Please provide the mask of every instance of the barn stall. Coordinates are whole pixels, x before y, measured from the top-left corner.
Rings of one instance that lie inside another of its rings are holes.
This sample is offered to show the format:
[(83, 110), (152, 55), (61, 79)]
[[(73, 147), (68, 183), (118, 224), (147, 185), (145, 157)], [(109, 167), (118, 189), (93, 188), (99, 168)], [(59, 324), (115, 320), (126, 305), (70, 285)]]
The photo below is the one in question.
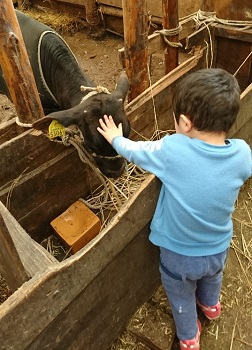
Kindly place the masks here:
[[(22, 129), (12, 121), (1, 127), (1, 202), (1, 248), (0, 257), (4, 275), (14, 293), (0, 308), (1, 342), (1, 349), (40, 349), (51, 348), (69, 349), (80, 348), (85, 344), (85, 349), (106, 349), (120, 333), (135, 309), (151, 296), (160, 283), (158, 273), (158, 251), (148, 242), (149, 224), (154, 210), (160, 184), (152, 175), (148, 175), (134, 194), (130, 196), (114, 216), (95, 238), (78, 252), (69, 256), (63, 261), (58, 261), (38, 243), (51, 235), (50, 222), (65, 210), (80, 197), (86, 198), (99, 183), (99, 179), (89, 174), (90, 168), (81, 162), (75, 149), (50, 142), (44, 135), (33, 130)], [(170, 99), (170, 91), (178, 79), (192, 70), (203, 67), (212, 62), (213, 66), (224, 68), (237, 76), (243, 91), (241, 96), (242, 104), (238, 120), (231, 131), (230, 136), (241, 137), (251, 144), (250, 128), (251, 120), (251, 31), (245, 17), (237, 19), (237, 23), (219, 23), (209, 15), (208, 21), (198, 28), (193, 17), (185, 24), (183, 30), (179, 34), (179, 41), (183, 42), (189, 55), (185, 55), (185, 60), (154, 84), (140, 92), (125, 106), (133, 129), (132, 138), (139, 139), (139, 134), (150, 139), (157, 130), (156, 123), (161, 131), (172, 130), (173, 126)], [(158, 50), (164, 50), (167, 46), (160, 33), (154, 33), (148, 37), (148, 56)], [(121, 59), (129, 72), (129, 76), (134, 77), (126, 46), (120, 53)], [(92, 176), (92, 180), (84, 188), (78, 179)], [(7, 165), (14, 153), (16, 160), (11, 169)], [(71, 192), (61, 190), (70, 187)], [(231, 54), (226, 57), (226, 50)]]

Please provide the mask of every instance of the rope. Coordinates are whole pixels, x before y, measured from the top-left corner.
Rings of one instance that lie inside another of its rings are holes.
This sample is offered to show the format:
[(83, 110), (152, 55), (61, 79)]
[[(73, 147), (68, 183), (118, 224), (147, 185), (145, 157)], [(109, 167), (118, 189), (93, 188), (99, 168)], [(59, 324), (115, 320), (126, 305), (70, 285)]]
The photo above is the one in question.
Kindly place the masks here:
[(182, 27), (179, 23), (179, 26), (175, 28), (169, 29), (164, 29), (155, 31), (155, 33), (159, 33), (164, 36), (163, 37), (166, 43), (170, 46), (175, 48), (182, 47), (184, 46), (179, 42), (173, 42), (169, 41), (167, 37), (172, 36), (178, 35), (181, 30), (182, 30)]
[[(244, 30), (252, 28), (252, 21), (247, 21), (227, 20), (221, 19), (216, 16), (216, 12), (207, 12), (200, 10), (198, 10), (198, 11), (181, 19), (180, 22), (183, 20), (189, 21), (193, 19), (196, 25), (196, 30), (197, 30), (203, 25), (207, 26), (207, 25), (211, 23), (215, 23), (229, 26), (240, 27), (239, 30)], [(182, 47), (182, 44), (179, 42), (173, 42), (169, 41), (167, 37), (172, 36), (178, 35), (182, 28), (181, 23), (177, 28), (157, 30), (158, 31), (154, 31), (163, 35), (165, 41), (169, 46), (174, 47)], [(151, 15), (149, 14), (148, 13), (149, 19), (151, 19)], [(212, 42), (211, 45), (211, 53), (212, 51)]]
[[(212, 67), (213, 57), (213, 45), (210, 30), (208, 26), (208, 24), (214, 23), (219, 24), (236, 27), (242, 27), (238, 29), (241, 31), (251, 28), (252, 28), (252, 21), (245, 21), (227, 20), (221, 19), (216, 17), (216, 12), (205, 12), (200, 10), (194, 14), (189, 18), (193, 19), (196, 24), (196, 30), (197, 30), (203, 25), (205, 25), (207, 29), (209, 34), (210, 46), (211, 60), (210, 67)], [(237, 70), (234, 75), (235, 76), (246, 61), (250, 55), (249, 53), (249, 55)], [(205, 40), (207, 47), (207, 53), (206, 58), (208, 57), (209, 51), (208, 43)], [(207, 66), (208, 68), (208, 64), (207, 62)]]
[(252, 28), (252, 21), (245, 21), (229, 20), (221, 19), (216, 16), (216, 12), (205, 12), (201, 10), (199, 10), (199, 11), (193, 14), (189, 18), (193, 19), (197, 23), (200, 25), (204, 23), (216, 23), (225, 25), (229, 26), (240, 27), (244, 27), (239, 30), (242, 30)]
[(17, 115), (16, 120), (16, 124), (21, 127), (32, 128), (32, 124), (29, 124), (20, 122), (19, 118), (18, 117)]
[(240, 66), (239, 67), (233, 75), (236, 76), (239, 71), (242, 67), (252, 54), (252, 51), (251, 51)]
[(82, 98), (80, 102), (81, 103), (86, 100), (90, 97), (96, 94), (101, 93), (110, 94), (109, 90), (105, 87), (103, 87), (99, 85), (95, 87), (91, 87), (87, 86), (88, 87), (81, 85), (80, 88), (81, 91), (84, 92), (89, 91), (89, 93)]
[(98, 209), (107, 203), (108, 197), (108, 189), (107, 184), (104, 178), (104, 176), (96, 166), (92, 163), (90, 153), (84, 148), (83, 143), (84, 145), (84, 139), (82, 134), (79, 128), (75, 125), (71, 125), (71, 126), (65, 128), (65, 134), (61, 137), (61, 141), (54, 139), (52, 139), (52, 141), (60, 143), (67, 147), (71, 145), (74, 146), (78, 153), (80, 160), (84, 163), (88, 164), (90, 167), (97, 175), (101, 181), (104, 187), (105, 191), (103, 201), (98, 205), (93, 205), (81, 198), (78, 200), (80, 200), (91, 209)]

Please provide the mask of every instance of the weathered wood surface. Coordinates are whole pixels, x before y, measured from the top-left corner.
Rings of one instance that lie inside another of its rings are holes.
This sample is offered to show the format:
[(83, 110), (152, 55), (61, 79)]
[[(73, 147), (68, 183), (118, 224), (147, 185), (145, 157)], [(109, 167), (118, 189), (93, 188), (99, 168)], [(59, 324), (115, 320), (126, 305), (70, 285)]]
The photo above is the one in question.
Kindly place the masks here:
[(252, 56), (250, 55), (252, 47), (250, 43), (233, 40), (226, 38), (217, 37), (214, 44), (218, 47), (218, 54), (216, 57), (216, 63), (213, 65), (215, 66), (223, 68), (230, 72), (231, 74), (235, 74), (241, 88), (243, 91), (252, 81)]
[(11, 0), (0, 1), (0, 63), (11, 97), (16, 109), (20, 122), (25, 123), (31, 123), (37, 119), (42, 118), (44, 114), (37, 89), (30, 63), (16, 15), (14, 9), (13, 4)]
[(148, 62), (148, 52), (147, 47), (148, 39), (147, 16), (147, 11), (146, 0), (137, 3), (135, 0), (123, 0), (122, 3), (123, 8), (124, 26), (124, 44), (125, 64), (126, 72), (128, 76), (130, 84), (128, 95), (128, 100), (131, 101), (146, 89), (149, 85)]
[(106, 349), (115, 338), (122, 330), (136, 308), (149, 298), (160, 283), (158, 269), (158, 249), (148, 241), (148, 224), (153, 214), (160, 186), (159, 181), (151, 174), (143, 183), (141, 187), (123, 207), (121, 211), (113, 218), (108, 227), (101, 232), (97, 237), (79, 252), (64, 262), (51, 266), (44, 274), (38, 274), (26, 283), (4, 303), (0, 307), (0, 350), (43, 349), (59, 349), (66, 350), (75, 349), (84, 344), (87, 349), (91, 350)]
[(21, 127), (16, 124), (16, 118), (14, 118), (2, 123), (0, 123), (0, 145), (8, 141), (27, 130), (26, 128)]
[(214, 50), (216, 53), (214, 56), (214, 60), (213, 64), (214, 66), (223, 68), (235, 75), (239, 82), (242, 92), (252, 81), (252, 57), (251, 53), (252, 47), (252, 30), (248, 29), (243, 31), (226, 26), (218, 25), (213, 28), (214, 42)]
[(63, 212), (70, 204), (74, 202), (80, 197), (84, 197), (94, 188), (99, 184), (98, 178), (90, 170), (89, 166), (81, 162), (77, 152), (73, 147), (69, 148), (49, 142), (42, 134), (39, 138), (35, 138), (28, 132), (17, 138), (15, 142), (8, 143), (0, 148), (0, 161), (3, 165), (16, 154), (17, 160), (13, 165), (11, 171), (5, 165), (0, 175), (1, 179), (0, 196), (1, 201), (8, 206), (9, 210), (27, 232), (35, 239), (40, 242), (46, 236), (51, 234), (51, 230), (49, 222)]
[(39, 244), (32, 239), (19, 224), (2, 203), (0, 201), (0, 238), (1, 242), (0, 249), (0, 265), (3, 270), (2, 272), (5, 279), (12, 292), (21, 287), (24, 282), (36, 274), (45, 270), (53, 263), (59, 263), (56, 259)]
[(207, 5), (209, 3), (208, 10), (216, 12), (216, 16), (220, 18), (234, 20), (250, 20), (251, 22), (251, 0), (243, 0), (242, 2), (239, 0), (204, 0), (203, 3)]
[(16, 248), (2, 213), (0, 210), (0, 270), (2, 275), (5, 279), (7, 283), (12, 292), (13, 292), (23, 285), (24, 282), (28, 280), (30, 276), (28, 274), (23, 265), (19, 254)]
[(231, 129), (229, 133), (229, 137), (240, 138), (244, 139), (245, 141), (249, 143), (252, 148), (252, 132), (251, 134), (252, 126), (252, 84), (251, 84), (242, 92), (241, 97), (241, 105), (238, 117), (236, 121)]
[(252, 29), (247, 29), (239, 30), (236, 26), (236, 28), (230, 26), (226, 26), (219, 24), (217, 25), (216, 25), (214, 30), (214, 34), (216, 37), (220, 37), (237, 40), (242, 41), (249, 43), (252, 43)]
[[(162, 2), (163, 14), (163, 29), (168, 30), (173, 30), (178, 29), (179, 25), (178, 6), (178, 0), (163, 0)], [(164, 53), (165, 70), (165, 74), (167, 74), (177, 67), (178, 65), (178, 57), (179, 47), (175, 47), (170, 44), (167, 44)], [(166, 38), (169, 42), (174, 43), (178, 43), (178, 38), (179, 38), (178, 34), (174, 35), (168, 36)]]
[[(86, 19), (86, 20), (90, 26), (96, 26), (98, 25), (100, 21), (100, 17), (99, 16), (97, 4), (96, 0), (85, 0)], [(83, 3), (83, 0), (80, 2)]]

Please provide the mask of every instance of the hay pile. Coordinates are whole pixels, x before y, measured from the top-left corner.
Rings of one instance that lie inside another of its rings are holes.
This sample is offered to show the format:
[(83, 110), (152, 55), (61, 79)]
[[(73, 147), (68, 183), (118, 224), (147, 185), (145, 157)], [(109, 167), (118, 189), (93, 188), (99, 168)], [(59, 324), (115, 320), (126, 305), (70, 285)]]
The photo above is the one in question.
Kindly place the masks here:
[[(128, 199), (136, 192), (148, 175), (149, 173), (143, 170), (135, 165), (131, 163), (127, 165), (127, 171), (117, 179), (106, 178), (106, 188), (102, 185), (95, 190), (85, 201), (85, 204), (91, 208), (98, 208), (95, 213), (100, 217), (102, 224), (102, 229), (106, 227), (111, 217), (117, 213)], [(109, 197), (103, 202), (106, 195)]]
[(24, 9), (20, 10), (27, 15), (51, 27), (60, 34), (73, 34), (81, 30), (86, 27), (86, 22), (75, 16), (68, 14), (59, 13), (49, 9), (45, 8), (39, 8), (34, 8)]
[(9, 299), (8, 298), (12, 293), (9, 288), (8, 285), (7, 285), (5, 280), (1, 274), (0, 275), (0, 304), (2, 304), (5, 300)]

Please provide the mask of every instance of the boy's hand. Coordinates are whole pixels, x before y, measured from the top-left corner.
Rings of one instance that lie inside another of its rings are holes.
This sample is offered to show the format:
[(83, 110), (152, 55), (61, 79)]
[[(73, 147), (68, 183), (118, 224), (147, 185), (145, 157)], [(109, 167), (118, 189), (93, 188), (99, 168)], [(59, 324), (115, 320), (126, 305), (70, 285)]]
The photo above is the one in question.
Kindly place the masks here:
[(114, 138), (118, 136), (123, 136), (122, 124), (120, 123), (117, 128), (117, 126), (116, 126), (112, 117), (113, 116), (110, 116), (104, 115), (104, 122), (103, 119), (99, 119), (99, 122), (101, 127), (97, 127), (97, 129), (111, 145), (113, 138)]

